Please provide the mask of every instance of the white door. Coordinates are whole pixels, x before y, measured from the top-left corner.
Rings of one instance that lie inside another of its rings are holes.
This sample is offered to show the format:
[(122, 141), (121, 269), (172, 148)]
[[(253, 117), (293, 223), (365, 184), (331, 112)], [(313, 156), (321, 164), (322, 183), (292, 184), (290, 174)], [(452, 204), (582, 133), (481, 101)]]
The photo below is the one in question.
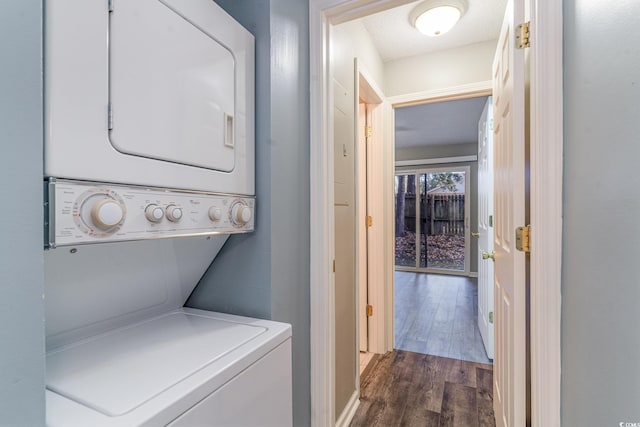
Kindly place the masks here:
[(525, 293), (525, 254), (515, 249), (515, 227), (525, 225), (525, 159), (524, 50), (515, 48), (515, 26), (524, 20), (524, 0), (508, 0), (503, 24), (493, 64), (494, 130), (494, 201), (495, 225), (494, 229), (495, 273), (494, 291), (496, 348), (494, 362), (494, 409), (497, 426), (519, 427), (525, 425), (526, 399), (526, 383), (525, 322), (526, 318)]
[(357, 260), (356, 255), (356, 183), (355, 156), (356, 152), (355, 129), (355, 107), (352, 93), (337, 81), (333, 80), (334, 105), (333, 112), (334, 128), (334, 208), (335, 228), (334, 232), (335, 258), (334, 288), (335, 296), (334, 328), (335, 338), (334, 378), (335, 384), (335, 406), (339, 414), (346, 405), (356, 388), (358, 365), (357, 319), (354, 312), (358, 299), (356, 279)]
[(478, 125), (478, 237), (478, 324), (487, 355), (490, 359), (494, 359), (494, 327), (493, 323), (494, 299), (494, 264), (492, 259), (483, 258), (483, 254), (492, 254), (494, 249), (493, 217), (494, 213), (493, 182), (493, 118), (492, 97), (489, 96)]

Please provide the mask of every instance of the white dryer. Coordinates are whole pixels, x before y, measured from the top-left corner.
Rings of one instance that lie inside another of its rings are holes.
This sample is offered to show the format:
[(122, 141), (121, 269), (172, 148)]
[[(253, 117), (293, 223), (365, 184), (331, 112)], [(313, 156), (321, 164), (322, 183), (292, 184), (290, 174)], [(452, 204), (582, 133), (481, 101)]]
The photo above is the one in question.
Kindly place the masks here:
[(47, 425), (92, 427), (179, 426), (288, 426), (292, 425), (291, 326), (286, 324), (187, 308), (183, 305), (230, 234), (251, 232), (254, 228), (254, 38), (211, 0), (46, 0), (45, 5), (45, 97), (46, 101), (45, 170), (46, 235), (45, 282), (47, 357)]
[(71, 179), (250, 195), (254, 195), (254, 37), (211, 0), (52, 0), (46, 1), (45, 72), (46, 118), (45, 153), (45, 176)]

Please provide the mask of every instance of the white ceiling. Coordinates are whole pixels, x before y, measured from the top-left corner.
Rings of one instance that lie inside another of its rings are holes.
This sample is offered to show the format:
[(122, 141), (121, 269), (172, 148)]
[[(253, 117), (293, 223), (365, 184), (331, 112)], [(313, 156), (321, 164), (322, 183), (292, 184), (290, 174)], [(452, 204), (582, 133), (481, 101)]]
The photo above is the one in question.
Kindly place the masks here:
[(395, 109), (395, 148), (407, 148), (419, 146), (426, 146), (456, 144), (475, 143), (478, 137), (478, 122), (482, 113), (487, 97), (479, 97), (459, 100), (434, 103)]
[(506, 0), (467, 0), (468, 8), (465, 14), (451, 31), (439, 37), (429, 37), (420, 33), (410, 24), (409, 15), (412, 10), (420, 1), (411, 3), (361, 18), (375, 45), (383, 61), (387, 62), (393, 60), (471, 44), (498, 38), (506, 4)]
[[(439, 37), (429, 37), (418, 32), (409, 21), (410, 12), (422, 1), (413, 2), (359, 19), (367, 30), (379, 54), (384, 62), (463, 46), (490, 40), (497, 40), (507, 0), (467, 0), (468, 9), (461, 19), (451, 31)], [(468, 99), (421, 105), (396, 109), (396, 148), (406, 148), (419, 146), (472, 143), (477, 141), (477, 125), (487, 97)]]

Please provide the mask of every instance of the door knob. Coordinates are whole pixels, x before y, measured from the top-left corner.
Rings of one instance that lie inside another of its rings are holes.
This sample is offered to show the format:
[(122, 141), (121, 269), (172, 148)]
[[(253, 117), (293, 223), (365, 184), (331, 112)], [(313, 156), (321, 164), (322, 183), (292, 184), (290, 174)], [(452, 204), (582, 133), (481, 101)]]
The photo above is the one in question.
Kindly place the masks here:
[(485, 260), (490, 259), (493, 261), (495, 261), (494, 254), (495, 256), (495, 252), (493, 251), (490, 253), (483, 251), (482, 252), (482, 259)]
[(475, 232), (471, 232), (471, 236), (475, 238), (479, 238), (480, 234), (481, 233)]

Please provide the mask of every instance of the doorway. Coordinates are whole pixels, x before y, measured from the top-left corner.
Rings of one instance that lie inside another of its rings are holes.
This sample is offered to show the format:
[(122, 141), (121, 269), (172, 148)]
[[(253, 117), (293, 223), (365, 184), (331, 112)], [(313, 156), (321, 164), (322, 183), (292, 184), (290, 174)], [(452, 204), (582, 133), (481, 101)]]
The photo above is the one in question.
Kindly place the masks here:
[[(532, 399), (534, 425), (559, 425), (559, 387), (560, 263), (561, 233), (544, 231), (558, 229), (561, 223), (562, 131), (562, 4), (533, 1), (530, 8), (536, 12), (532, 22), (531, 63), (532, 82), (531, 89), (531, 151), (535, 154), (531, 161), (532, 203), (532, 240), (536, 242), (536, 251), (532, 256), (532, 289), (538, 290), (532, 297), (532, 392), (536, 398)], [(311, 222), (316, 225), (311, 229), (311, 272), (310, 276), (312, 305), (311, 319), (312, 331), (312, 367), (313, 425), (326, 425), (331, 423), (336, 412), (332, 402), (334, 377), (331, 356), (334, 352), (332, 332), (333, 314), (333, 280), (330, 266), (334, 257), (333, 248), (332, 192), (330, 188), (332, 175), (331, 164), (332, 150), (331, 137), (331, 84), (329, 63), (333, 61), (333, 49), (329, 48), (332, 26), (376, 11), (395, 3), (391, 1), (383, 3), (367, 1), (311, 0), (310, 7), (312, 77), (311, 94)], [(440, 99), (444, 96), (477, 91), (485, 92), (492, 84), (485, 82), (474, 84), (425, 89), (424, 93), (389, 97), (384, 101), (394, 106), (420, 99)], [(393, 152), (387, 157), (393, 162)]]
[(395, 261), (394, 320), (395, 348), (439, 356), (490, 364), (492, 358), (485, 351), (478, 325), (479, 312), (478, 253), (478, 197), (482, 190), (478, 181), (478, 156), (483, 113), (489, 98), (486, 94), (464, 97), (455, 93), (454, 98), (396, 109), (396, 164), (394, 181), (395, 185)]
[(364, 67), (356, 59), (355, 64), (357, 76), (357, 89), (356, 142), (355, 170), (356, 182), (356, 254), (356, 277), (358, 298), (357, 307), (358, 348), (360, 353), (360, 373), (364, 369), (374, 354), (384, 352), (381, 348), (382, 344), (379, 339), (381, 323), (377, 318), (373, 318), (373, 308), (382, 297), (376, 291), (384, 280), (384, 267), (380, 261), (384, 257), (383, 244), (385, 240), (381, 195), (379, 190), (383, 185), (382, 181), (381, 160), (384, 156), (382, 150), (384, 144), (382, 92)]

